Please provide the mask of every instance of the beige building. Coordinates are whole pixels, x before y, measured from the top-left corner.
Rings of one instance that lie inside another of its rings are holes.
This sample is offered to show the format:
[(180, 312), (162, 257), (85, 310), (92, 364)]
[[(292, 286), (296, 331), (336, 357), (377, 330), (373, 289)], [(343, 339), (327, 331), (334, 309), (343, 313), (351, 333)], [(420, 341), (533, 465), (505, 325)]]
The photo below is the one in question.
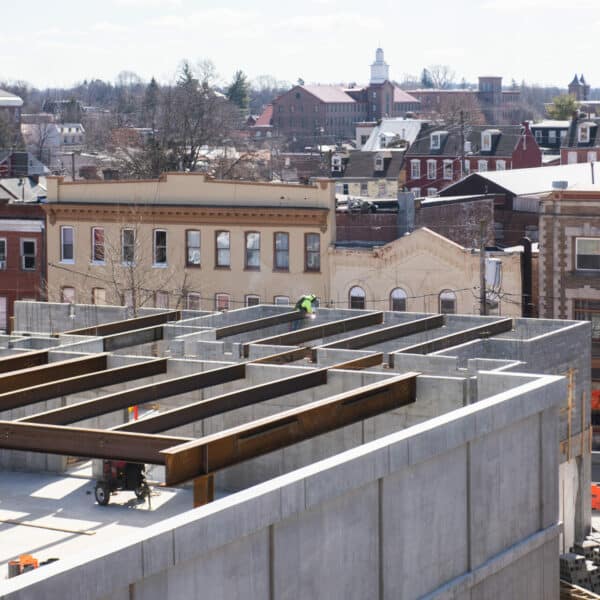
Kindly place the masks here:
[[(335, 305), (382, 310), (404, 310), (414, 312), (433, 312), (480, 314), (479, 296), (480, 266), (479, 255), (426, 228), (422, 228), (412, 233), (380, 247), (372, 248), (340, 247), (330, 250), (329, 257), (330, 264), (332, 299)], [(488, 253), (486, 264), (488, 299), (488, 314), (498, 314), (518, 317), (521, 313), (520, 295), (521, 285), (520, 253)]]
[[(326, 306), (455, 313), (479, 313), (479, 255), (425, 228), (377, 248), (335, 247), (334, 180), (318, 180), (313, 186), (228, 182), (206, 179), (203, 175), (170, 173), (154, 181), (65, 182), (60, 178), (49, 178), (47, 211), (48, 299), (54, 301), (100, 304), (124, 304), (136, 309), (142, 306), (217, 310), (226, 310), (259, 303), (293, 304), (303, 293), (314, 292)], [(519, 254), (488, 256), (489, 314), (520, 315), (521, 268)]]
[(133, 306), (186, 307), (192, 309), (230, 309), (258, 303), (292, 303), (305, 292), (312, 291), (321, 298), (329, 298), (329, 276), (326, 249), (335, 237), (334, 190), (332, 182), (321, 180), (311, 186), (214, 181), (197, 174), (168, 173), (157, 181), (65, 182), (60, 178), (48, 178), (48, 225), (48, 300), (87, 303), (115, 303)]

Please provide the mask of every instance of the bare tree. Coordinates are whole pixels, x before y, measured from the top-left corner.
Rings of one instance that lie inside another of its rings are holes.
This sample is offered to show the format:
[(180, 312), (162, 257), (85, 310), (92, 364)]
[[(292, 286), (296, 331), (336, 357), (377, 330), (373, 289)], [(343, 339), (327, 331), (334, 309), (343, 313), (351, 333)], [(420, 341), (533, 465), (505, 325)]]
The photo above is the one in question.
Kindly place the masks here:
[(451, 87), (455, 79), (455, 73), (448, 65), (434, 64), (426, 68), (434, 88), (439, 89), (447, 89)]

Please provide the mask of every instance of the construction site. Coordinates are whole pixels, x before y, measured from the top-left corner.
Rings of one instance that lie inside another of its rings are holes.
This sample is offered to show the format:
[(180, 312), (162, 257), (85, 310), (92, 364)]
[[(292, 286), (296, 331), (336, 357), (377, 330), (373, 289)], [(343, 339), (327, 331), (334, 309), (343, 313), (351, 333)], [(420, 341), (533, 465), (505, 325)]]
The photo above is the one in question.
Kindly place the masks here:
[(223, 312), (140, 309), (134, 316), (127, 307), (17, 301), (12, 334), (0, 337), (0, 600), (216, 598), (440, 599), (477, 600), (492, 598), (559, 600), (559, 556), (587, 537), (591, 527), (590, 322), (319, 308), (311, 320), (289, 306), (261, 305)]

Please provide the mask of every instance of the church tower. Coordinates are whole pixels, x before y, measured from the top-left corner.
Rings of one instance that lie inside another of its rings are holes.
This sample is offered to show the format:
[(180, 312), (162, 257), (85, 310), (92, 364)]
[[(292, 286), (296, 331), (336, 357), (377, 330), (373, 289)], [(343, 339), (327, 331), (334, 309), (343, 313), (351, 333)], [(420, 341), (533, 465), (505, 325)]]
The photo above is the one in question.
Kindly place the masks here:
[(371, 71), (370, 84), (380, 84), (389, 79), (389, 66), (384, 60), (384, 53), (381, 48), (377, 48), (375, 62), (371, 66)]

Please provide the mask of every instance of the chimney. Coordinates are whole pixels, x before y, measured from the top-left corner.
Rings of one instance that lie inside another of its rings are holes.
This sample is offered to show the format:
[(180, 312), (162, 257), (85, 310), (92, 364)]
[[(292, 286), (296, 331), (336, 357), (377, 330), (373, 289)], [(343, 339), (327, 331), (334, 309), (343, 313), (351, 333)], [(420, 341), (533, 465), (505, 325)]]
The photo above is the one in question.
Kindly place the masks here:
[(414, 230), (415, 224), (415, 196), (413, 192), (398, 192), (398, 216), (397, 220), (398, 230), (398, 238)]

